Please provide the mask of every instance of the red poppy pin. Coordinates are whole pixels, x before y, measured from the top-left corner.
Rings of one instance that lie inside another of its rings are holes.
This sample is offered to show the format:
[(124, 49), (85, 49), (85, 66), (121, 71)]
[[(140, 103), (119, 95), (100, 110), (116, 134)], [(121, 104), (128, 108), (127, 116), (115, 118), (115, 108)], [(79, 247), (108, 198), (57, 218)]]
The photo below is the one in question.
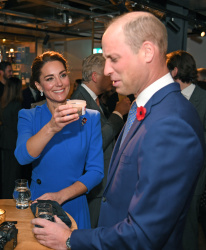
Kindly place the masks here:
[(85, 123), (86, 125), (87, 120), (88, 119), (84, 117), (85, 118), (82, 118), (81, 123), (82, 127)]
[(136, 117), (138, 121), (140, 121), (144, 119), (145, 117), (146, 112), (146, 108), (142, 106), (138, 107), (137, 110)]

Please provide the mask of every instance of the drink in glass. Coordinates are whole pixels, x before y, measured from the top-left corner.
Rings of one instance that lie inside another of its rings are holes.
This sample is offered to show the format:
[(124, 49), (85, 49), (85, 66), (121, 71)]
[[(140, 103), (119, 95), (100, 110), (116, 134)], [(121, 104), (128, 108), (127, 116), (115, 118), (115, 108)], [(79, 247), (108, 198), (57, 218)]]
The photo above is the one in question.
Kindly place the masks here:
[[(36, 206), (36, 212), (35, 216), (38, 218), (41, 218), (46, 219), (50, 221), (54, 222), (53, 213), (52, 205), (48, 203), (38, 203)], [(39, 227), (41, 226), (36, 226)]]
[(13, 197), (16, 201), (16, 208), (21, 209), (25, 209), (29, 207), (29, 201), (31, 197), (31, 193), (28, 185), (28, 181), (25, 179), (19, 179), (15, 181), (15, 188), (13, 193)]
[(78, 110), (78, 112), (76, 112), (80, 115), (79, 116), (85, 115), (86, 107), (86, 101), (84, 100), (80, 100), (76, 99), (78, 100), (68, 100), (67, 103), (72, 105), (74, 107), (72, 108), (77, 108)]

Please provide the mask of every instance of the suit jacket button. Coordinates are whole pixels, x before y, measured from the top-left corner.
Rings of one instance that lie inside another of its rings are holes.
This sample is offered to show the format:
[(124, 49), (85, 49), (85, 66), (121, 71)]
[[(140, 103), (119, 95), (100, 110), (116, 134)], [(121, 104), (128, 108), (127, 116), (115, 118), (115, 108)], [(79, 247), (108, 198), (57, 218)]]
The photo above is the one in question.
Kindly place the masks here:
[(106, 197), (102, 197), (102, 201), (105, 202), (106, 202)]
[(36, 184), (41, 184), (41, 180), (39, 179), (38, 178), (36, 182), (38, 183)]

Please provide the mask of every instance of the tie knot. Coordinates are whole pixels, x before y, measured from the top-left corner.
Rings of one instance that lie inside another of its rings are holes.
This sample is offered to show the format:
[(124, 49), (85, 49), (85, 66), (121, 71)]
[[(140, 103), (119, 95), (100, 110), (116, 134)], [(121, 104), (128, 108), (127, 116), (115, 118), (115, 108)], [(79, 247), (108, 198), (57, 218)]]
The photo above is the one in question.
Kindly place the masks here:
[(124, 140), (132, 125), (135, 119), (137, 110), (137, 106), (136, 101), (134, 101), (131, 106), (128, 116), (124, 131), (121, 142), (120, 146), (122, 144)]

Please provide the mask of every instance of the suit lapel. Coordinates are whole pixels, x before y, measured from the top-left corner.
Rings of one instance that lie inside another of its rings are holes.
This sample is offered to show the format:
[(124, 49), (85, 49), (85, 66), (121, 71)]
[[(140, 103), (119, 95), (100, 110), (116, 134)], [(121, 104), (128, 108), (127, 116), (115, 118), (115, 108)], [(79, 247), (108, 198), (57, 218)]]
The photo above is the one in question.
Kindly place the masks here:
[[(141, 125), (143, 121), (138, 121), (136, 118), (135, 120), (127, 135), (124, 140), (120, 148), (120, 146), (121, 142), (123, 133), (125, 128), (125, 125), (121, 132), (115, 145), (110, 163), (110, 166), (108, 174), (109, 174), (108, 183), (111, 181), (114, 174), (118, 165), (119, 161), (120, 158), (125, 148), (133, 136), (134, 136)], [(149, 107), (148, 106), (148, 110), (146, 114), (144, 119), (149, 115), (150, 111)]]
[(109, 184), (112, 180), (119, 163), (119, 161), (124, 150), (131, 139), (137, 132), (140, 126), (146, 122), (149, 117), (150, 114), (152, 109), (152, 106), (156, 105), (160, 102), (170, 93), (174, 91), (179, 92), (180, 92), (180, 88), (178, 83), (173, 83), (168, 85), (161, 89), (152, 96), (145, 106), (146, 110), (146, 114), (144, 119), (142, 121), (138, 121), (136, 118), (135, 120), (127, 135), (124, 140), (120, 148), (120, 145), (125, 125), (121, 132), (116, 143), (112, 156), (110, 163), (108, 175), (107, 185), (105, 189), (105, 191), (106, 191), (109, 185)]
[(96, 110), (100, 112), (101, 116), (101, 121), (103, 122), (107, 121), (107, 120), (103, 112), (102, 112), (97, 104), (91, 96), (87, 91), (86, 89), (81, 86), (80, 87), (79, 85), (78, 90), (86, 101), (87, 102), (87, 106), (86, 106), (87, 108)]
[(109, 111), (105, 105), (104, 102), (103, 104), (100, 98), (100, 105), (103, 112), (106, 118), (109, 119), (110, 114), (111, 115)]
[(82, 95), (86, 101), (87, 103), (87, 108), (92, 109), (98, 110), (97, 109), (96, 107), (98, 107), (97, 105), (91, 96), (86, 90), (86, 89), (81, 86), (79, 86), (79, 91)]

